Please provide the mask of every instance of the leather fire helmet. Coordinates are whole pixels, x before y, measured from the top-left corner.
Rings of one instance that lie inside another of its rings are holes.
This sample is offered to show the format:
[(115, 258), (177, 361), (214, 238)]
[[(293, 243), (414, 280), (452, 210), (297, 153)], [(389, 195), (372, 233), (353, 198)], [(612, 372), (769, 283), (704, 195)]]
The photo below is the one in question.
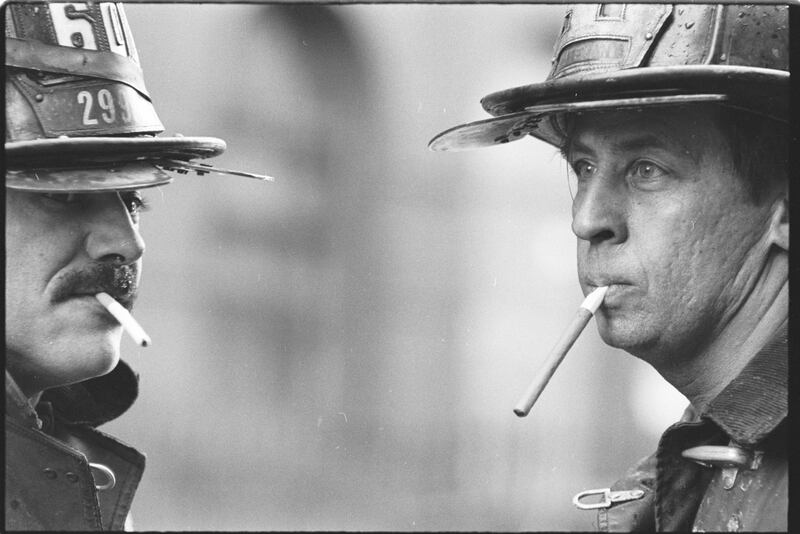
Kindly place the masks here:
[(144, 81), (134, 41), (121, 4), (109, 2), (68, 3), (7, 3), (6, 9), (6, 137), (5, 141), (6, 187), (19, 190), (51, 192), (89, 192), (137, 189), (166, 184), (172, 180), (171, 170), (185, 173), (200, 166), (190, 161), (218, 155), (225, 150), (225, 141), (210, 137), (157, 137), (165, 129), (157, 115)]
[(582, 4), (569, 7), (554, 52), (550, 74), (544, 82), (494, 92), (481, 100), (482, 106), (493, 118), (462, 125), (440, 133), (428, 145), (435, 151), (460, 150), (511, 142), (531, 135), (558, 147), (563, 146), (565, 114), (600, 110), (639, 109), (655, 106), (672, 106), (696, 103), (710, 103), (788, 123), (789, 109), (789, 31), (787, 6), (757, 5)]

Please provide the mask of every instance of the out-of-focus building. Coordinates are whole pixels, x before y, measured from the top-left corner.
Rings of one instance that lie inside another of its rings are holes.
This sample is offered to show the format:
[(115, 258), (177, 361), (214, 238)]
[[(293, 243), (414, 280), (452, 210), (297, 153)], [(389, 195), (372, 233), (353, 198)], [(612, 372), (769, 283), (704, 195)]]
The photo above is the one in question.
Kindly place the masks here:
[(222, 136), (230, 148), (214, 164), (275, 175), (275, 184), (227, 176), (188, 176), (146, 195), (153, 209), (142, 218), (148, 248), (137, 315), (155, 341), (151, 348), (123, 347), (126, 357), (142, 376), (140, 400), (126, 416), (108, 426), (148, 453), (148, 467), (134, 506), (134, 524), (140, 530), (580, 530), (590, 529), (595, 514), (577, 511), (570, 502), (575, 492), (605, 485), (656, 445), (657, 433), (647, 422), (678, 417), (674, 407), (658, 418), (638, 416), (644, 406), (663, 406), (655, 392), (670, 389), (647, 385), (654, 373), (628, 356), (603, 346), (593, 329), (586, 330), (527, 420), (517, 419), (510, 410), (581, 299), (575, 273), (569, 197), (564, 168), (555, 150), (532, 140), (470, 153), (434, 154), (425, 148), (432, 135), (459, 122), (483, 117), (478, 99), (489, 92), (544, 79), (563, 10), (560, 6), (502, 6), (362, 5), (357, 6), (139, 5), (126, 5), (151, 95), (169, 132)]

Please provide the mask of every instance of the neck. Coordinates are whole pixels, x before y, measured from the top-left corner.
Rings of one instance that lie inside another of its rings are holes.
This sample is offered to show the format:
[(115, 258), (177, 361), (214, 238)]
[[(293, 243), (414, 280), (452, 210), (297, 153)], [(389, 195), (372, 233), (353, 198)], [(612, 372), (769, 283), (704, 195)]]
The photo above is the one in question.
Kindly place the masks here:
[(788, 254), (778, 254), (773, 257), (752, 289), (736, 312), (701, 350), (687, 358), (668, 360), (678, 362), (675, 366), (658, 369), (662, 376), (686, 396), (698, 411), (703, 411), (714, 398), (738, 375), (751, 359), (788, 321)]

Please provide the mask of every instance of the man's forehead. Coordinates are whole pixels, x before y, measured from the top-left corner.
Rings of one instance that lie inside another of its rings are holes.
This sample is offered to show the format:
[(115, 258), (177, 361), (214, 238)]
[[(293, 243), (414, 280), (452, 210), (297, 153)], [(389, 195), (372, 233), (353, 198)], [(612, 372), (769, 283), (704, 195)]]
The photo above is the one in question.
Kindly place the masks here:
[(686, 154), (698, 158), (715, 139), (721, 139), (722, 135), (714, 111), (699, 107), (695, 108), (671, 107), (669, 108), (585, 113), (573, 116), (568, 123), (568, 140), (565, 148), (568, 153), (577, 150), (591, 150), (594, 146), (600, 144), (615, 151), (631, 151), (653, 148)]

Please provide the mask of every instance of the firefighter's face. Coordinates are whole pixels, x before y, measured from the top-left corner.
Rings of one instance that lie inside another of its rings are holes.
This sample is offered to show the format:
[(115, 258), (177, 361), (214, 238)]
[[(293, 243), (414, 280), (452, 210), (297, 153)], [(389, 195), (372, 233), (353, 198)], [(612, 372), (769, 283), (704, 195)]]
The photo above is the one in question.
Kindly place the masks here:
[(578, 276), (584, 293), (603, 285), (611, 286), (597, 317), (599, 331), (605, 342), (657, 364), (658, 358), (695, 353), (701, 340), (713, 339), (753, 289), (774, 243), (774, 214), (780, 203), (773, 200), (754, 202), (744, 179), (738, 176), (731, 165), (730, 148), (712, 113), (675, 109), (656, 111), (637, 111), (589, 114), (578, 118), (566, 154), (577, 181), (572, 228), (578, 239)]
[(44, 194), (9, 190), (6, 202), (6, 331), (7, 367), (25, 393), (31, 396), (47, 388), (72, 383), (103, 374), (113, 369), (118, 360), (121, 328), (92, 295), (100, 291), (108, 292), (129, 308), (135, 297), (144, 245), (138, 226), (138, 213), (143, 204), (138, 193)]

